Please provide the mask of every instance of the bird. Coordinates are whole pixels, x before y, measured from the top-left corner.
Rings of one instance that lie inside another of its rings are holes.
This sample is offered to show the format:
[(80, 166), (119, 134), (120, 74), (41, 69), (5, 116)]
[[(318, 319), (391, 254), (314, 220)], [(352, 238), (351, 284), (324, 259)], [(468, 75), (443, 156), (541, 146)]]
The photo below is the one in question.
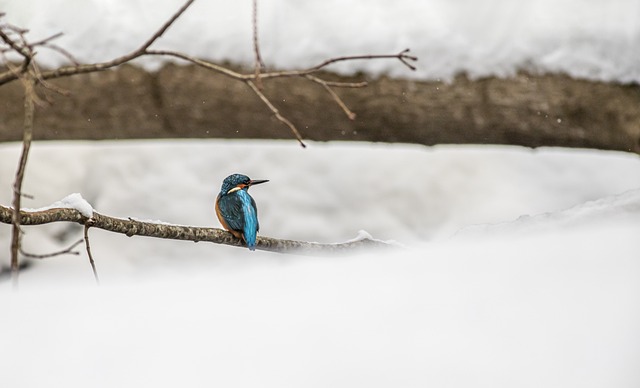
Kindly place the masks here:
[(255, 251), (256, 238), (259, 227), (256, 204), (253, 198), (248, 194), (248, 190), (251, 186), (268, 182), (270, 180), (252, 180), (248, 176), (241, 174), (232, 174), (224, 179), (219, 193), (215, 202), (215, 208), (216, 214), (223, 228), (231, 233), (237, 238), (243, 240), (250, 251)]

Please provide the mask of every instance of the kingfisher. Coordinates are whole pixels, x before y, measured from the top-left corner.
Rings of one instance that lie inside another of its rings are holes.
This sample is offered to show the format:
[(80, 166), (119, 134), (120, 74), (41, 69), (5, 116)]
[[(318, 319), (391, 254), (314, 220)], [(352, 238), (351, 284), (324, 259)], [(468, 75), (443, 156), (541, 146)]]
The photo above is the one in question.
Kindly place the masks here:
[(239, 174), (232, 174), (225, 178), (222, 184), (220, 192), (216, 198), (215, 207), (217, 216), (224, 229), (232, 233), (235, 237), (244, 241), (249, 249), (255, 251), (256, 237), (259, 227), (256, 204), (253, 198), (248, 194), (248, 190), (251, 186), (267, 182), (269, 180), (252, 180), (245, 175)]

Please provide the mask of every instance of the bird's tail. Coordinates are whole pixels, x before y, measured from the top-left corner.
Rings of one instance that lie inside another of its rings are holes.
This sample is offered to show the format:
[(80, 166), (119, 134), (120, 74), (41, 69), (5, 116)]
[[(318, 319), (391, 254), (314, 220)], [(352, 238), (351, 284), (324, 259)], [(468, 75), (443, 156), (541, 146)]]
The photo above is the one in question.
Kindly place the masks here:
[(256, 234), (254, 231), (253, 233), (249, 232), (244, 234), (244, 238), (247, 246), (249, 250), (254, 251), (255, 251), (256, 241)]

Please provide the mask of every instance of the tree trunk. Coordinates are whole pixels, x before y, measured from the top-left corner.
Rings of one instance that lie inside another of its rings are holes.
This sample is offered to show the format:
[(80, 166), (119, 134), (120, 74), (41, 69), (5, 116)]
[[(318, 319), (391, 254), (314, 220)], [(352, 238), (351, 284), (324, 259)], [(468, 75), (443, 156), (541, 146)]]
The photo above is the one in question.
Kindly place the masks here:
[[(640, 86), (575, 80), (563, 75), (538, 75), (520, 74), (506, 79), (490, 78), (474, 80), (461, 76), (450, 83), (417, 81), (385, 78), (367, 79), (363, 76), (345, 77), (324, 74), (328, 78), (344, 81), (369, 81), (369, 86), (362, 89), (335, 89), (349, 107), (358, 115), (354, 121), (349, 120), (322, 87), (301, 78), (264, 80), (264, 92), (284, 115), (296, 124), (307, 140), (344, 140), (417, 143), (429, 145), (445, 143), (510, 144), (532, 147), (547, 146), (579, 147), (640, 152)], [(194, 66), (180, 66), (170, 64), (153, 74), (129, 65), (114, 70), (49, 81), (71, 92), (71, 97), (48, 94), (54, 105), (39, 111), (34, 139), (221, 138), (292, 138), (289, 129), (277, 121), (245, 84)], [(0, 88), (0, 103), (2, 115), (0, 122), (0, 141), (17, 141), (21, 139), (23, 114), (21, 85), (15, 81)]]

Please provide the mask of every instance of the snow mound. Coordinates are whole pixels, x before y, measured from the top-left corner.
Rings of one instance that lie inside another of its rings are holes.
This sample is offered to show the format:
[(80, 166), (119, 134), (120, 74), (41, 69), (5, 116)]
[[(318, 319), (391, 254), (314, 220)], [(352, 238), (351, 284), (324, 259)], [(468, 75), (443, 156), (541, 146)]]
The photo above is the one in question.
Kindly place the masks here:
[(532, 216), (524, 215), (514, 221), (495, 224), (475, 225), (466, 227), (456, 233), (455, 238), (474, 237), (486, 237), (497, 234), (522, 235), (533, 233), (569, 230), (576, 230), (592, 228), (616, 228), (626, 226), (640, 228), (640, 190), (631, 190), (621, 194), (609, 196), (581, 204), (565, 210), (540, 214)]
[(74, 209), (78, 211), (84, 216), (88, 218), (92, 218), (94, 209), (79, 193), (73, 193), (60, 200), (55, 202), (48, 206), (35, 209), (23, 208), (23, 210), (30, 211), (43, 211), (58, 208), (67, 208)]

